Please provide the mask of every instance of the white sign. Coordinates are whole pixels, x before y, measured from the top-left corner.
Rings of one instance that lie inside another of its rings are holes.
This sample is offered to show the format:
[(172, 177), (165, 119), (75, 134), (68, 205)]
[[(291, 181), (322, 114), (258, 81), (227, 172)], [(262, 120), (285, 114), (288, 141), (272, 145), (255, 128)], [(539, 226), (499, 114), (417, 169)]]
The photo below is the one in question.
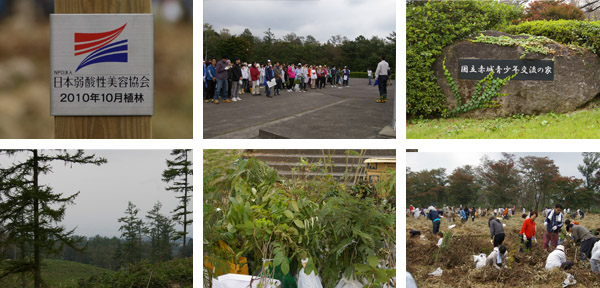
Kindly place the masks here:
[(95, 115), (99, 116), (120, 115), (153, 115), (154, 65), (154, 56), (153, 45), (154, 39), (153, 14), (52, 14), (50, 18), (51, 23), (50, 58), (51, 77), (50, 82), (51, 91), (50, 112), (53, 116), (72, 116)]

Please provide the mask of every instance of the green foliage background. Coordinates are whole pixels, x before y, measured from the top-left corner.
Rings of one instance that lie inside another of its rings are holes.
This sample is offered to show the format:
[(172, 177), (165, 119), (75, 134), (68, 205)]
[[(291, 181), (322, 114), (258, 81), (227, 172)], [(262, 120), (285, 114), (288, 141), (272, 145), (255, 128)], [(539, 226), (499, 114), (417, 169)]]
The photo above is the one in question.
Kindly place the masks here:
[(600, 21), (586, 22), (588, 21), (566, 20), (549, 21), (543, 20), (541, 21), (537, 21), (523, 22), (517, 25), (512, 25), (505, 28), (504, 31), (513, 34), (527, 34), (547, 37), (557, 42), (564, 44), (570, 44), (580, 46), (589, 49), (600, 56)]
[(352, 40), (346, 38), (339, 35), (332, 36), (326, 43), (320, 43), (312, 35), (300, 36), (293, 33), (285, 35), (280, 39), (275, 38), (275, 35), (268, 30), (262, 33), (266, 36), (260, 38), (247, 29), (239, 35), (232, 35), (225, 31), (216, 32), (209, 23), (205, 23), (203, 28), (204, 50), (204, 60), (211, 59), (218, 59), (226, 54), (230, 59), (240, 58), (242, 62), (251, 62), (265, 63), (269, 60), (281, 63), (300, 63), (312, 65), (326, 65), (330, 67), (334, 65), (340, 68), (346, 66), (352, 71), (365, 71), (369, 68), (375, 71), (377, 65), (380, 61), (380, 55), (386, 55), (386, 59), (393, 73), (395, 69), (396, 35), (394, 31), (384, 39), (374, 36), (370, 38), (361, 35)]
[[(206, 163), (222, 164), (215, 167), (205, 164), (204, 185), (204, 256), (210, 259), (221, 257), (217, 243), (222, 240), (226, 242), (233, 252), (225, 261), (235, 263), (240, 256), (247, 257), (252, 275), (259, 274), (263, 257), (275, 259), (269, 264), (280, 268), (283, 274), (297, 275), (301, 267), (300, 259), (310, 258), (304, 272), (315, 271), (322, 279), (324, 287), (333, 287), (343, 275), (368, 279), (375, 287), (390, 280), (389, 275), (395, 275), (395, 269), (383, 269), (376, 267), (379, 262), (395, 266), (391, 248), (395, 243), (395, 171), (390, 171), (386, 179), (374, 187), (362, 182), (347, 186), (334, 179), (327, 171), (330, 164), (324, 156), (324, 167), (303, 161), (294, 170), (296, 174), (291, 180), (280, 178), (275, 170), (257, 159), (238, 159), (233, 167), (221, 166), (224, 162), (232, 164), (232, 156), (244, 157), (236, 152), (225, 154), (208, 150), (205, 154)], [(325, 176), (307, 177), (307, 173), (319, 171)], [(218, 158), (223, 160), (210, 160)]]
[(509, 24), (512, 20), (520, 18), (522, 12), (520, 8), (503, 4), (490, 0), (477, 1), (412, 1), (407, 4), (407, 114), (409, 118), (420, 116), (425, 117), (440, 117), (446, 109), (446, 101), (437, 83), (437, 79), (432, 68), (435, 61), (441, 54), (443, 48), (457, 41), (468, 37), (485, 30), (498, 29)]

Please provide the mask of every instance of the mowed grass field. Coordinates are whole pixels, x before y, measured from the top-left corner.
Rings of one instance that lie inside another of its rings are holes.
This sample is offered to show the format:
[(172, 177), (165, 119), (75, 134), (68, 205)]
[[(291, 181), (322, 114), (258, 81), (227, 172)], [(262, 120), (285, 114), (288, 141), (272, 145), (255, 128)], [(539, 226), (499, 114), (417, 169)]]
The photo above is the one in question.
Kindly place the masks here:
[[(436, 257), (440, 249), (435, 245), (437, 241), (432, 234), (432, 223), (424, 218), (416, 219), (411, 216), (407, 216), (406, 230), (407, 234), (407, 247), (406, 251), (407, 271), (411, 273), (415, 279), (418, 287), (538, 287), (560, 287), (566, 276), (565, 272), (557, 270), (547, 272), (544, 268), (548, 253), (542, 249), (544, 228), (542, 216), (536, 219), (536, 237), (538, 241), (530, 252), (518, 252), (521, 246), (518, 234), (522, 225), (523, 219), (515, 213), (515, 217), (503, 222), (506, 235), (504, 243), (507, 247), (509, 258), (508, 268), (501, 271), (488, 267), (476, 270), (472, 255), (483, 253), (489, 255), (493, 248), (491, 243), (488, 225), (488, 217), (475, 219), (464, 224), (460, 224), (460, 218), (456, 216), (457, 222), (449, 222), (449, 219), (442, 219), (440, 230), (445, 233), (449, 231), (454, 233), (449, 245), (443, 253)], [(583, 262), (578, 260), (574, 257), (577, 252), (572, 241), (565, 241), (567, 260), (576, 261), (575, 266), (569, 271), (575, 278), (578, 284), (568, 287), (600, 287), (600, 275), (591, 273), (589, 261)], [(588, 215), (579, 223), (589, 229), (600, 227), (600, 215)], [(410, 238), (409, 230), (419, 230), (427, 239), (422, 241), (419, 237)], [(426, 275), (439, 267), (443, 270), (442, 276), (438, 277)], [(448, 225), (457, 224), (455, 228), (449, 230)]]
[[(42, 273), (42, 279), (48, 287), (78, 287), (78, 281), (83, 278), (88, 278), (93, 275), (106, 273), (110, 274), (114, 273), (114, 271), (90, 265), (70, 261), (49, 259), (43, 260)], [(16, 274), (7, 277), (7, 278), (0, 280), (0, 287), (22, 287), (20, 274)], [(33, 277), (32, 273), (28, 273), (26, 277), (28, 285), (25, 287), (33, 287)], [(0, 268), (0, 275), (2, 271)]]
[(518, 115), (506, 118), (486, 119), (453, 118), (449, 119), (435, 119), (409, 120), (406, 126), (406, 139), (413, 139), (596, 139), (600, 138), (600, 108), (590, 110), (582, 110), (570, 113), (560, 114), (551, 113), (534, 116)]

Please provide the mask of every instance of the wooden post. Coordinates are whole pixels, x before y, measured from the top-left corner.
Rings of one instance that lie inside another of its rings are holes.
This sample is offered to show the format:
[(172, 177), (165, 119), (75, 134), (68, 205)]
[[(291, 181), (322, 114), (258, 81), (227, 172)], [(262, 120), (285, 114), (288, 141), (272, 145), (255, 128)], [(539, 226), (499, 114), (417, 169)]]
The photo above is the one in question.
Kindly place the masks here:
[[(148, 139), (152, 137), (152, 129), (151, 116), (55, 116), (55, 130), (54, 137), (58, 139), (105, 139), (109, 138), (126, 139)], [(117, 13), (151, 13), (151, 0), (55, 0), (55, 14), (86, 14)]]

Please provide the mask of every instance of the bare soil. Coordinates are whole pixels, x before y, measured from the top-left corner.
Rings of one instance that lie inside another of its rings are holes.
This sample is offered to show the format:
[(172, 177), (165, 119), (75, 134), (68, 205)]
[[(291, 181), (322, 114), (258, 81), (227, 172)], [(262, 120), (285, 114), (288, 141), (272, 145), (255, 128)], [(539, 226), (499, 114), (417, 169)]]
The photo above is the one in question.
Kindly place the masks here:
[[(474, 222), (470, 221), (464, 224), (443, 219), (440, 230), (445, 233), (451, 230), (454, 234), (447, 249), (436, 257), (440, 250), (435, 245), (437, 241), (433, 235), (431, 221), (424, 218), (415, 219), (411, 216), (407, 218), (407, 247), (406, 251), (407, 263), (407, 271), (411, 273), (415, 279), (418, 287), (560, 287), (566, 276), (565, 272), (559, 270), (547, 271), (544, 268), (548, 252), (544, 251), (542, 247), (544, 228), (541, 217), (536, 220), (536, 237), (538, 241), (530, 252), (518, 252), (521, 245), (518, 233), (521, 227), (523, 218), (516, 216), (502, 223), (506, 224), (505, 230), (506, 234), (504, 245), (507, 246), (509, 255), (508, 268), (499, 271), (491, 267), (476, 269), (472, 255), (477, 255), (481, 253), (489, 254), (493, 249), (490, 238), (487, 218), (476, 218)], [(576, 259), (576, 249), (573, 241), (564, 241), (568, 259), (576, 263), (572, 269), (567, 272), (575, 277), (577, 284), (569, 287), (600, 287), (600, 275), (591, 273), (589, 261), (583, 262)], [(600, 215), (590, 215), (580, 221), (582, 225), (589, 229), (600, 227)], [(409, 230), (419, 230), (426, 240), (422, 240), (418, 237), (410, 238)], [(438, 277), (426, 275), (434, 271), (438, 266), (443, 270), (442, 276)], [(448, 225), (457, 224), (455, 228), (449, 230)]]

